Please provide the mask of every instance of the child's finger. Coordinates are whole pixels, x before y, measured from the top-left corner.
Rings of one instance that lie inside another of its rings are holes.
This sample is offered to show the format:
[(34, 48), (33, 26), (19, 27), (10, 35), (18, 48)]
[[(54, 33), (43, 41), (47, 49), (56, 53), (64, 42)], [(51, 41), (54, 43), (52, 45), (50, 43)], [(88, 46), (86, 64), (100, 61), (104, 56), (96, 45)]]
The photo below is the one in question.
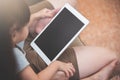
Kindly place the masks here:
[(64, 72), (67, 78), (71, 77), (70, 76), (68, 70), (64, 70)]

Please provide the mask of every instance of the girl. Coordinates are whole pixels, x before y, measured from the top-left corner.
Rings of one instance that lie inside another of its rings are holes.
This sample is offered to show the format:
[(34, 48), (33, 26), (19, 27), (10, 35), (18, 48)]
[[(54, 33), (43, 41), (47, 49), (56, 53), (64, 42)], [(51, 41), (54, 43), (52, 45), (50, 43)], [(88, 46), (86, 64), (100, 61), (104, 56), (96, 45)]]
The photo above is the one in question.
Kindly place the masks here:
[[(29, 65), (29, 64), (24, 55), (25, 55), (24, 51), (20, 49), (17, 45), (17, 43), (21, 42), (21, 41), (25, 40), (28, 34), (28, 25), (30, 24), (26, 24), (29, 22), (30, 16), (30, 12), (28, 6), (21, 0), (5, 0), (0, 2), (0, 16), (1, 14), (2, 18), (0, 18), (2, 22), (4, 22), (5, 25), (6, 23), (6, 26), (0, 25), (4, 28), (8, 27), (7, 28), (5, 32), (7, 32), (7, 30), (10, 34), (10, 39), (12, 43), (13, 48), (16, 61), (17, 65), (16, 72), (18, 73), (18, 77), (23, 80), (50, 80), (57, 71), (64, 71), (68, 77), (72, 76), (75, 71), (73, 67), (72, 63), (65, 63), (58, 61), (53, 62), (50, 66), (45, 69), (46, 70), (41, 71), (37, 76), (34, 72)], [(40, 18), (44, 17), (44, 14), (41, 14)], [(50, 16), (52, 15), (47, 15)], [(47, 78), (46, 76), (47, 74)], [(2, 20), (3, 18), (3, 21)]]
[[(18, 75), (18, 79), (25, 80), (49, 80), (53, 79), (57, 75), (56, 73), (61, 71), (65, 73), (65, 79), (70, 77), (70, 79), (77, 80), (84, 78), (98, 71), (107, 64), (116, 59), (116, 56), (110, 51), (104, 49), (89, 47), (76, 47), (66, 50), (63, 54), (58, 60), (61, 60), (59, 61), (55, 61), (53, 62), (47, 67), (43, 70), (37, 74), (35, 74), (35, 73), (29, 65), (29, 63), (26, 59), (25, 57), (26, 53), (18, 46), (18, 43), (25, 40), (28, 34), (28, 27), (34, 25), (34, 21), (38, 20), (38, 19), (47, 17), (51, 17), (55, 14), (51, 14), (51, 12), (47, 11), (44, 12), (49, 12), (45, 14), (44, 13), (42, 14), (33, 15), (35, 16), (30, 18), (30, 13), (28, 6), (21, 0), (5, 0), (0, 2), (0, 10), (1, 10), (0, 14), (5, 20), (2, 21), (6, 22), (3, 24), (7, 24), (7, 29), (10, 34), (12, 44), (16, 61), (17, 65), (16, 71)], [(67, 58), (68, 54), (70, 56)], [(29, 18), (30, 20), (30, 22), (29, 23)], [(97, 55), (95, 54), (98, 53)], [(49, 13), (49, 15), (47, 14)], [(2, 18), (0, 19), (2, 20)], [(65, 53), (67, 54), (64, 54)], [(61, 62), (62, 61), (64, 62)], [(92, 64), (93, 63), (95, 64)]]

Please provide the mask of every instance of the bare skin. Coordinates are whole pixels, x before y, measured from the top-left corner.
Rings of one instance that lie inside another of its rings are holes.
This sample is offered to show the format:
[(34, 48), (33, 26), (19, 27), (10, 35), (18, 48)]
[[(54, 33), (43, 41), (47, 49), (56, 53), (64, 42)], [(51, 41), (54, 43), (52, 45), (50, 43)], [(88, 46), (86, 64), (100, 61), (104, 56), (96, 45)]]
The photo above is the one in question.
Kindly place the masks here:
[(92, 74), (96, 73), (98, 71), (102, 68), (107, 64), (108, 64), (112, 61), (116, 59), (117, 59), (117, 58), (114, 52), (104, 48), (98, 47), (87, 46), (83, 46), (81, 47), (74, 47), (75, 53), (77, 58), (78, 66), (80, 74), (80, 77), (81, 79), (91, 75)]
[(112, 72), (117, 64), (118, 61), (116, 60), (114, 60), (111, 62), (103, 68), (98, 72), (91, 76), (87, 78), (81, 79), (84, 80), (109, 80), (109, 78)]

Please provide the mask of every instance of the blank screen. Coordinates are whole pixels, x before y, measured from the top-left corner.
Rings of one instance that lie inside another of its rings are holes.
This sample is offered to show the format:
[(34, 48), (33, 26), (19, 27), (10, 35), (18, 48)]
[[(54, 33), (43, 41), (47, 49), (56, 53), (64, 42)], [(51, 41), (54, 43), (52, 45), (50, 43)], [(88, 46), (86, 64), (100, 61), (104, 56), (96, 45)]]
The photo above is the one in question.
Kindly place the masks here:
[(61, 12), (49, 25), (43, 32), (36, 40), (35, 42), (39, 48), (43, 51), (48, 58), (52, 61), (56, 56), (65, 46), (74, 36), (84, 25), (84, 23), (83, 23), (75, 16), (68, 10), (65, 7)]

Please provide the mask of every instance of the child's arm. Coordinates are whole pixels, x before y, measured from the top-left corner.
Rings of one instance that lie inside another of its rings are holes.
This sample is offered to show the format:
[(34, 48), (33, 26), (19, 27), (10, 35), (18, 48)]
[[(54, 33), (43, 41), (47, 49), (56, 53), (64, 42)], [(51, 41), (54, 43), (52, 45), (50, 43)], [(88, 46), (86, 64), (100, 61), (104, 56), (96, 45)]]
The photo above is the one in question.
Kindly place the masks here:
[(44, 77), (44, 78), (40, 80), (47, 80), (45, 77), (47, 75), (47, 77), (52, 77), (59, 71), (63, 71), (64, 72), (66, 77), (68, 78), (72, 76), (73, 76), (73, 75), (75, 71), (74, 67), (73, 67), (72, 63), (66, 63), (58, 61), (54, 61), (56, 62), (53, 62), (45, 69), (38, 74), (40, 76), (44, 76)]
[(55, 15), (59, 10), (59, 9), (50, 10), (45, 8), (46, 9), (43, 9), (35, 13), (30, 16), (30, 20), (27, 26), (29, 27), (30, 31), (30, 32), (34, 32), (38, 33), (42, 30), (40, 29), (43, 29), (43, 27), (45, 27), (48, 23)]
[(78, 64), (80, 74), (80, 78), (83, 78), (89, 76), (94, 73), (98, 71), (106, 65), (110, 63), (112, 61), (116, 59), (116, 57), (115, 53), (106, 49), (97, 47), (76, 47), (74, 48), (76, 53)]
[(30, 66), (27, 67), (19, 73), (20, 77), (21, 80), (51, 80), (53, 77), (57, 72), (58, 71), (63, 71), (66, 75), (68, 77), (74, 76), (73, 75), (75, 71), (75, 69), (74, 69), (72, 64), (70, 63), (64, 63), (59, 61), (55, 61), (52, 63), (46, 68), (40, 72), (39, 72), (37, 76)]

